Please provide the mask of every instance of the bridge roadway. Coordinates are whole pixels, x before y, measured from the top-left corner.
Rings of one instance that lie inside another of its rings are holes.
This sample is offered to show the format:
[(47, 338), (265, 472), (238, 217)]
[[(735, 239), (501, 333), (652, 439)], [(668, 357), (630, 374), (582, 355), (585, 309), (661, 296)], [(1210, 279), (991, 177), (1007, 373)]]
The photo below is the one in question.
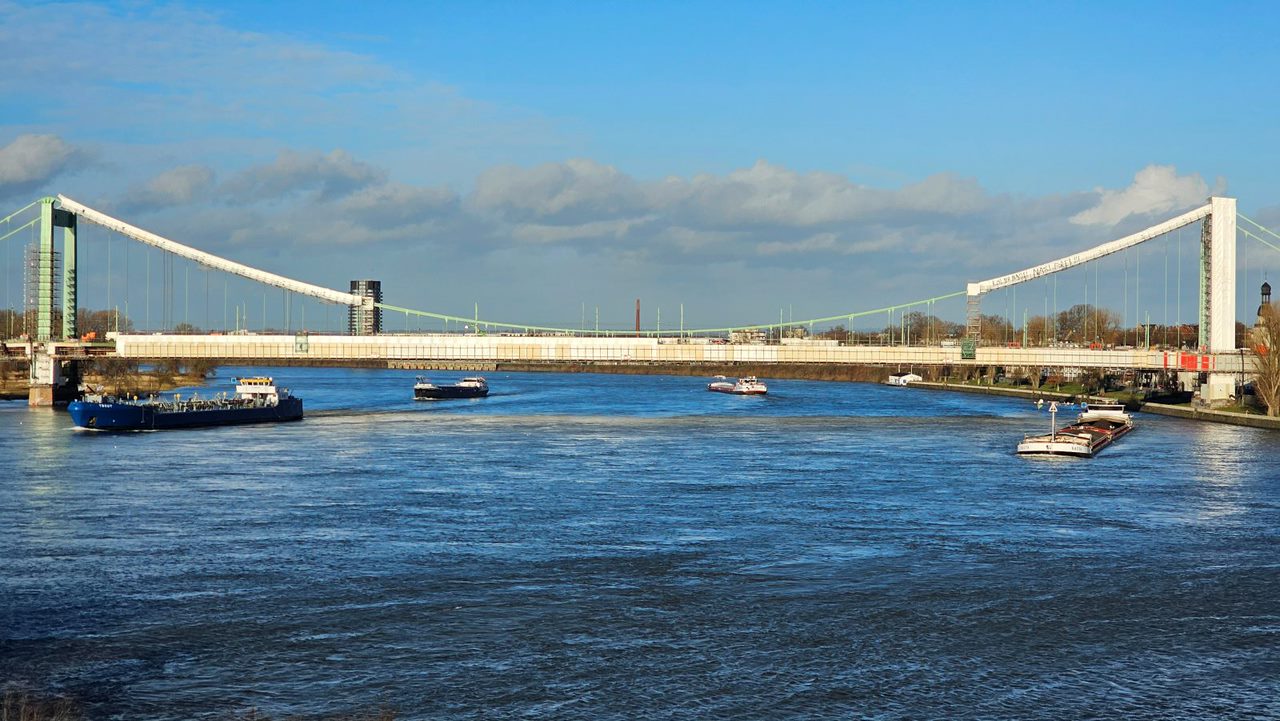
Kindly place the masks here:
[(916, 346), (842, 346), (826, 342), (791, 342), (781, 345), (719, 344), (697, 338), (668, 338), (466, 335), (264, 335), (242, 334), (214, 335), (111, 334), (116, 356), (141, 360), (180, 359), (213, 359), (232, 363), (285, 362), (344, 365), (372, 361), (384, 361), (428, 367), (433, 362), (498, 363), (718, 364), (844, 364), (898, 366), (954, 365), (1029, 367), (1069, 367), (1149, 370), (1186, 370), (1240, 373), (1250, 357), (1246, 352), (1200, 355), (1170, 350), (1094, 350), (1074, 347), (1046, 348), (978, 347), (975, 359), (962, 359), (960, 347)]

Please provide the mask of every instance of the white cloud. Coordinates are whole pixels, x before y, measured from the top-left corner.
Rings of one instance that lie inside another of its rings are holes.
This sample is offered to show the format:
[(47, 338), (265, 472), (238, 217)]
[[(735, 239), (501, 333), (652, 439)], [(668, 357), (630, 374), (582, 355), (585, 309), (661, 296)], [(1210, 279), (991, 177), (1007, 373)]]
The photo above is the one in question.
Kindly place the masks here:
[(168, 170), (147, 181), (143, 186), (132, 189), (126, 195), (123, 201), (126, 206), (172, 206), (189, 204), (207, 195), (214, 185), (214, 172), (209, 167), (202, 165), (185, 165)]
[(19, 136), (7, 145), (0, 148), (0, 197), (33, 190), (86, 159), (87, 153), (52, 134), (27, 134)]
[(1204, 203), (1210, 194), (1209, 187), (1199, 175), (1179, 176), (1174, 166), (1150, 165), (1137, 172), (1132, 183), (1123, 190), (1097, 190), (1098, 200), (1094, 206), (1071, 216), (1070, 222), (1081, 225), (1115, 225), (1127, 218), (1137, 215), (1170, 214)]
[(315, 190), (321, 200), (331, 200), (351, 193), (365, 187), (386, 182), (386, 172), (351, 157), (346, 151), (339, 149), (326, 154), (282, 150), (273, 162), (248, 169), (237, 174), (225, 184), (223, 190), (235, 200), (242, 202), (274, 200), (299, 191)]
[[(588, 158), (522, 168), (504, 164), (481, 175), (470, 194), (387, 179), (387, 171), (341, 150), (324, 154), (288, 150), (271, 162), (241, 169), (219, 187), (202, 165), (167, 170), (131, 192), (135, 200), (148, 194), (172, 204), (191, 200), (180, 215), (166, 212), (162, 201), (142, 206), (125, 218), (149, 228), (148, 214), (162, 223), (157, 232), (280, 273), (287, 254), (289, 273), (303, 279), (340, 285), (353, 269), (400, 282), (397, 304), (442, 311), (445, 297), (515, 298), (510, 285), (526, 278), (550, 298), (581, 300), (584, 285), (606, 294), (628, 285), (686, 288), (677, 301), (697, 298), (754, 313), (780, 293), (826, 300), (812, 315), (825, 315), (948, 292), (970, 281), (1002, 274), (1114, 239), (1110, 230), (1071, 220), (1106, 203), (1103, 192), (1029, 198), (991, 194), (974, 181), (943, 173), (897, 188), (868, 188), (834, 173), (804, 173), (764, 161), (731, 172), (647, 181)], [(487, 271), (458, 277), (439, 269), (461, 262)], [(779, 287), (776, 279), (809, 278), (823, 287)], [(512, 261), (537, 270), (537, 279), (508, 267)], [(527, 320), (523, 306), (513, 306), (505, 314)], [(763, 294), (753, 280), (770, 279)]]
[(471, 200), (475, 207), (496, 213), (511, 220), (523, 219), (562, 223), (645, 212), (646, 202), (639, 184), (613, 167), (587, 159), (572, 159), (561, 163), (547, 163), (528, 169), (507, 165), (490, 169), (478, 178)]
[(833, 233), (826, 232), (813, 235), (798, 241), (768, 241), (757, 244), (756, 249), (762, 255), (775, 255), (785, 253), (791, 253), (815, 251), (826, 251), (835, 249), (837, 245), (837, 236)]

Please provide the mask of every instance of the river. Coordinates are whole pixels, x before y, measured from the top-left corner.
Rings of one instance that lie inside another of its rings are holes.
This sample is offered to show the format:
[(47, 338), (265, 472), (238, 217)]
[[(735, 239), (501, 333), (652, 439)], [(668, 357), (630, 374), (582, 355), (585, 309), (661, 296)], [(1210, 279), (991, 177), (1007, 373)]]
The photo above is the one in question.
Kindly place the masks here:
[[(154, 719), (314, 716), (389, 707), (402, 719), (489, 718), (619, 719), (940, 718), (1280, 718), (1280, 433), (1138, 414), (1138, 429), (1094, 459), (1026, 459), (1011, 452), (1023, 433), (1047, 430), (1049, 416), (1023, 400), (861, 384), (771, 380), (766, 398), (709, 394), (698, 377), (492, 373), (487, 400), (414, 402), (410, 371), (279, 368), (268, 371), (306, 400), (307, 418), (300, 423), (127, 434), (73, 431), (66, 413), (0, 403), (0, 682), (77, 699), (93, 718)], [(256, 369), (222, 368), (211, 390)]]

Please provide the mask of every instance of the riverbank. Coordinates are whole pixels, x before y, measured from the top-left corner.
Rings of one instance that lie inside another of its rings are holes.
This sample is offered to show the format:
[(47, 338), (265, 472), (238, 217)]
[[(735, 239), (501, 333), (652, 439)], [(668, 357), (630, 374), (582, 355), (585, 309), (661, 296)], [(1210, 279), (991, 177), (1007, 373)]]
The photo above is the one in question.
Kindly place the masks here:
[[(1187, 419), (1280, 431), (1280, 418), (1250, 414), (1197, 408), (1187, 405), (1177, 405), (1149, 402), (1138, 402), (1138, 409), (1143, 412)], [(1101, 396), (1068, 394), (1053, 391), (1009, 388), (990, 386), (932, 382), (913, 382), (909, 387), (926, 389), (1023, 398), (1031, 400), (1042, 398), (1046, 400), (1073, 401), (1085, 400), (1089, 402), (1114, 403), (1117, 399)]]
[[(110, 391), (119, 395), (145, 394), (165, 392), (184, 387), (204, 384), (207, 378), (200, 374), (180, 374), (163, 376), (159, 374), (143, 372), (130, 376), (131, 383), (117, 384), (115, 380), (96, 374), (89, 374), (84, 377), (83, 382), (90, 385), (104, 385)], [(25, 379), (16, 380), (7, 379), (0, 382), (0, 401), (26, 401), (29, 396), (29, 382)]]

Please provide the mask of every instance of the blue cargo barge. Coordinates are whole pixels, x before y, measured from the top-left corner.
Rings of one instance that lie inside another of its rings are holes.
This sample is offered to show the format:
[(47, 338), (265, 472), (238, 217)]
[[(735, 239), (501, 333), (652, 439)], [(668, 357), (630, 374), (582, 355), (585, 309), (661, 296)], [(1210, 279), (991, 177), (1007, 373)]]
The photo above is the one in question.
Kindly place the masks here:
[(195, 395), (185, 400), (176, 395), (172, 401), (156, 399), (132, 400), (98, 396), (70, 402), (68, 410), (76, 426), (87, 429), (113, 431), (151, 430), (300, 420), (303, 416), (302, 400), (291, 395), (287, 389), (277, 387), (272, 378), (266, 377), (238, 378), (235, 396), (227, 397), (225, 393), (213, 398), (202, 399)]

